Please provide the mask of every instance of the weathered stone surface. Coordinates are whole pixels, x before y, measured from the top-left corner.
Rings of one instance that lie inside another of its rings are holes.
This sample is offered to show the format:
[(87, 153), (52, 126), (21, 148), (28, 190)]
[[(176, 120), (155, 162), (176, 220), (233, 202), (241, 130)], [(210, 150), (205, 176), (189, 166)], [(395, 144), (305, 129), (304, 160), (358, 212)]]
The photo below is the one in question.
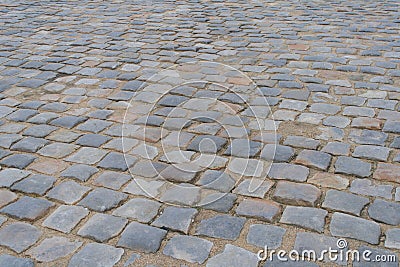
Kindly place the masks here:
[(0, 266), (3, 267), (13, 266), (14, 267), (34, 267), (34, 262), (32, 259), (26, 258), (21, 258), (13, 256), (7, 254), (3, 254), (1, 255), (0, 256)]
[(89, 214), (89, 211), (85, 208), (77, 206), (66, 206), (62, 205), (55, 210), (51, 215), (46, 218), (42, 224), (44, 226), (65, 233), (70, 233), (75, 226), (84, 218)]
[(341, 213), (334, 213), (331, 220), (330, 229), (331, 234), (335, 236), (352, 238), (370, 243), (371, 244), (378, 244), (381, 231), (379, 224), (365, 219)]
[(276, 203), (272, 201), (268, 200), (262, 200), (244, 199), (238, 206), (236, 209), (236, 214), (250, 217), (254, 217), (263, 220), (269, 221), (269, 222), (273, 221), (280, 212), (280, 206)]
[(73, 204), (81, 199), (91, 188), (86, 186), (81, 185), (77, 183), (74, 181), (68, 181), (61, 183), (56, 186), (47, 193), (47, 197), (61, 201), (67, 204)]
[(0, 212), (19, 219), (23, 219), (31, 221), (35, 220), (45, 215), (48, 211), (54, 204), (48, 200), (24, 196), (17, 201), (6, 206), (1, 209)]
[(109, 210), (113, 208), (119, 204), (121, 202), (127, 198), (126, 194), (115, 191), (109, 189), (101, 188), (97, 188), (89, 193), (85, 198), (81, 200), (78, 204), (86, 207), (93, 210), (101, 212)]
[(127, 223), (128, 221), (127, 219), (109, 215), (107, 214), (96, 214), (90, 218), (79, 230), (77, 234), (82, 236), (91, 238), (99, 242), (104, 242), (117, 235), (120, 233)]
[(31, 173), (28, 171), (21, 170), (14, 168), (8, 168), (1, 171), (0, 172), (0, 186), (3, 187), (9, 187), (16, 182), (28, 176)]
[(382, 163), (378, 163), (377, 168), (373, 174), (373, 178), (375, 179), (392, 182), (400, 183), (400, 166), (394, 164)]
[(212, 247), (213, 243), (207, 240), (195, 237), (178, 235), (170, 239), (163, 251), (163, 254), (170, 256), (177, 259), (181, 259), (191, 263), (197, 263), (202, 264), (208, 257)]
[(202, 220), (199, 224), (196, 230), (196, 235), (202, 235), (230, 240), (235, 240), (238, 238), (241, 231), (243, 227), (245, 222), (244, 218), (230, 216), (228, 215), (218, 215), (211, 218)]
[(227, 244), (223, 252), (212, 257), (207, 261), (207, 267), (239, 267), (243, 266), (254, 267), (258, 266), (258, 259), (256, 254), (242, 248), (233, 245)]
[(43, 195), (52, 187), (56, 180), (55, 178), (51, 176), (41, 175), (32, 175), (14, 184), (11, 188), (14, 190), (21, 191), (25, 193), (35, 194), (39, 195)]
[(303, 207), (287, 206), (284, 211), (280, 220), (281, 223), (283, 223), (295, 225), (319, 232), (323, 232), (324, 227), (325, 223), (325, 219), (328, 213), (328, 212), (322, 209), (313, 208), (307, 207)]
[(382, 185), (374, 184), (371, 180), (365, 179), (356, 179), (351, 183), (350, 190), (352, 192), (358, 194), (369, 196), (381, 197), (389, 199), (393, 198), (392, 197), (392, 192), (393, 186), (389, 185)]
[(277, 184), (275, 191), (272, 198), (279, 202), (291, 205), (295, 205), (314, 206), (320, 197), (322, 192), (316, 187), (312, 185), (306, 184), (302, 184), (290, 182), (284, 182), (282, 181)]
[(146, 223), (150, 221), (157, 215), (158, 211), (161, 206), (161, 204), (155, 201), (143, 198), (134, 198), (115, 210), (114, 209), (113, 215), (120, 216), (136, 220), (137, 221)]
[(153, 226), (171, 229), (173, 230), (180, 231), (186, 234), (188, 233), (190, 225), (195, 215), (198, 213), (196, 209), (192, 208), (184, 208), (171, 206), (167, 206), (163, 211), (161, 215), (157, 218), (156, 218), (152, 224)]
[(71, 241), (64, 237), (52, 237), (46, 239), (42, 241), (40, 245), (32, 249), (29, 253), (33, 258), (41, 262), (51, 262), (63, 257), (65, 257), (70, 254), (77, 250), (83, 243), (78, 241)]
[(8, 204), (12, 202), (17, 199), (17, 195), (14, 193), (10, 191), (6, 190), (0, 190), (0, 207), (6, 206)]
[(323, 172), (317, 172), (314, 176), (308, 179), (309, 183), (324, 187), (339, 189), (346, 189), (349, 184), (349, 180), (339, 175)]
[(200, 197), (200, 188), (192, 185), (190, 184), (177, 184), (179, 185), (174, 185), (169, 188), (161, 195), (161, 199), (160, 200), (167, 203), (175, 204), (179, 204), (189, 206), (191, 206), (198, 202)]
[(273, 185), (273, 182), (269, 181), (270, 180), (265, 180), (253, 178), (254, 179), (246, 179), (242, 182), (235, 188), (233, 192), (237, 194), (254, 197), (263, 198)]
[(280, 247), (282, 243), (283, 238), (286, 232), (284, 228), (272, 225), (258, 224), (251, 224), (249, 230), (246, 240), (248, 243), (256, 246), (262, 248), (266, 246), (270, 249), (276, 249)]
[(368, 177), (371, 173), (371, 164), (367, 162), (357, 159), (349, 157), (339, 156), (335, 164), (335, 172), (337, 173), (341, 173), (350, 175), (354, 175), (362, 177)]
[(270, 178), (277, 179), (283, 179), (293, 181), (297, 181), (302, 182), (306, 181), (309, 173), (309, 169), (306, 167), (298, 165), (286, 163), (273, 163), (269, 171), (268, 175)]
[(15, 252), (19, 253), (25, 250), (34, 244), (39, 238), (43, 234), (36, 227), (26, 223), (17, 222), (11, 224), (4, 227), (0, 230), (0, 245), (7, 247)]
[(399, 203), (391, 202), (379, 199), (377, 199), (369, 206), (368, 211), (368, 213), (371, 218), (377, 221), (392, 225), (399, 225), (400, 223), (400, 205)]
[(124, 250), (120, 248), (116, 248), (109, 245), (103, 244), (93, 243), (89, 243), (73, 256), (69, 262), (68, 267), (83, 267), (87, 266), (100, 267), (111, 267), (118, 263), (122, 256), (124, 252)]
[(94, 174), (98, 171), (98, 169), (94, 167), (82, 164), (75, 164), (70, 167), (62, 172), (60, 175), (62, 177), (69, 178), (73, 178), (82, 181), (86, 181)]
[(387, 160), (389, 155), (390, 149), (384, 147), (368, 145), (364, 145), (360, 146), (357, 146), (354, 150), (353, 154), (351, 154), (355, 157), (364, 158), (372, 160), (386, 161)]
[(131, 222), (125, 229), (122, 233), (120, 238), (118, 242), (118, 246), (119, 246), (139, 251), (147, 253), (151, 252), (155, 252), (159, 249), (161, 242), (164, 238), (166, 234), (166, 231), (153, 227), (135, 222)]

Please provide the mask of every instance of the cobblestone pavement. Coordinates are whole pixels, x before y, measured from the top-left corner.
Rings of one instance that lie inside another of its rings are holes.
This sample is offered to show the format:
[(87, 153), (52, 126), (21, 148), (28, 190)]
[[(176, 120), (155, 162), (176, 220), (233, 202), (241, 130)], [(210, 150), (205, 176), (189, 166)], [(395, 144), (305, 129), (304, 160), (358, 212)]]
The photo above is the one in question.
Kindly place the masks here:
[(309, 250), (337, 249), (338, 238), (346, 238), (347, 249), (370, 250), (373, 255), (397, 255), (400, 248), (400, 141), (400, 9), (398, 1), (301, 1), (135, 1), (110, 3), (101, 1), (58, 2), (52, 1), (1, 1), (0, 9), (0, 266), (337, 266), (398, 266), (397, 262), (388, 263), (343, 261), (295, 262), (259, 261), (256, 254), (260, 249)]

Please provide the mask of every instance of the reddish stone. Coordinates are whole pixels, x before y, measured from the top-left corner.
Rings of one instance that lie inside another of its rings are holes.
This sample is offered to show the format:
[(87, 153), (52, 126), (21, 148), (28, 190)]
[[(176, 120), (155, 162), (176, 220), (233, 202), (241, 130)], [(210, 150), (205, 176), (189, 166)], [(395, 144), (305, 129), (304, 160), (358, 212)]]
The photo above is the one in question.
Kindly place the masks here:
[(373, 178), (386, 181), (400, 183), (400, 166), (398, 165), (391, 164), (385, 163), (378, 163), (378, 167), (374, 173)]

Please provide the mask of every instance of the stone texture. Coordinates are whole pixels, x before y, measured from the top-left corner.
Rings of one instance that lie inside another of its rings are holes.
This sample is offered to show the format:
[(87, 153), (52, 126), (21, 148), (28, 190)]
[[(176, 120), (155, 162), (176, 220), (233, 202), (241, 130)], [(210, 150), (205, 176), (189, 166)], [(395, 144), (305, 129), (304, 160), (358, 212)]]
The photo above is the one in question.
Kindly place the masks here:
[(373, 174), (373, 178), (376, 179), (384, 181), (394, 182), (399, 183), (400, 181), (400, 166), (394, 164), (382, 163), (378, 163), (377, 168)]
[(120, 248), (116, 248), (109, 245), (103, 244), (93, 243), (89, 243), (73, 256), (69, 262), (68, 267), (82, 267), (86, 266), (101, 267), (99, 266), (106, 267), (111, 267), (118, 263), (122, 256), (124, 252), (124, 250)]
[(326, 194), (324, 202), (322, 204), (322, 208), (327, 208), (333, 210), (337, 210), (349, 213), (360, 216), (361, 211), (369, 202), (369, 198), (362, 197), (357, 195), (344, 192), (335, 190), (329, 190)]
[(126, 203), (120, 207), (114, 210), (113, 215), (120, 216), (136, 220), (137, 221), (146, 223), (150, 221), (157, 215), (158, 211), (161, 206), (161, 204), (155, 201), (143, 198), (135, 198), (130, 200)]
[(321, 191), (316, 187), (312, 185), (306, 184), (302, 184), (290, 182), (278, 182), (274, 193), (272, 198), (279, 202), (292, 205), (315, 206), (316, 202), (317, 202), (321, 195)]
[(7, 247), (15, 252), (19, 253), (25, 250), (34, 244), (39, 238), (42, 234), (42, 232), (36, 228), (36, 227), (26, 223), (17, 222), (8, 225), (4, 227), (0, 230), (0, 245)]
[(367, 162), (357, 159), (349, 157), (339, 156), (335, 164), (335, 172), (337, 173), (341, 173), (351, 175), (355, 175), (361, 177), (368, 177), (371, 173), (371, 164)]
[(285, 235), (286, 231), (284, 228), (278, 226), (262, 224), (253, 224), (249, 226), (249, 231), (247, 235), (246, 240), (248, 243), (258, 247), (263, 248), (266, 246), (270, 249), (276, 249), (280, 247), (282, 243), (284, 235)]
[(48, 211), (54, 204), (48, 200), (24, 196), (17, 201), (6, 206), (1, 209), (0, 212), (16, 218), (18, 219), (22, 219), (26, 220), (33, 221), (45, 215)]
[(162, 213), (159, 217), (155, 219), (152, 225), (158, 227), (171, 229), (176, 231), (180, 231), (186, 234), (188, 233), (190, 225), (195, 215), (198, 213), (196, 209), (192, 208), (185, 208), (169, 206), (164, 209)]
[(368, 213), (371, 218), (377, 221), (387, 223), (385, 224), (395, 225), (395, 226), (400, 224), (400, 205), (399, 203), (391, 202), (379, 199), (377, 199), (369, 206), (368, 211)]
[(33, 258), (41, 262), (51, 262), (61, 258), (65, 257), (70, 254), (77, 250), (84, 243), (77, 241), (71, 241), (64, 237), (52, 237), (43, 240), (39, 245), (32, 249), (29, 253)]
[(135, 222), (131, 222), (125, 229), (122, 233), (120, 238), (118, 242), (118, 246), (119, 246), (139, 251), (147, 253), (155, 252), (159, 249), (161, 242), (164, 238), (166, 234), (166, 231), (153, 227)]
[(269, 171), (268, 175), (270, 178), (277, 179), (283, 179), (293, 181), (303, 182), (306, 181), (309, 173), (309, 169), (303, 166), (293, 164), (283, 163), (273, 163)]
[(57, 230), (64, 233), (70, 233), (75, 226), (84, 218), (89, 214), (89, 211), (85, 208), (77, 206), (70, 206), (62, 205), (56, 209), (53, 213), (46, 218), (42, 224), (42, 225), (52, 229)]
[(258, 259), (256, 254), (242, 248), (232, 245), (226, 244), (223, 252), (212, 257), (207, 261), (207, 267), (239, 267), (243, 266), (254, 267), (258, 266)]
[(228, 215), (219, 215), (206, 219), (205, 219), (200, 222), (196, 229), (196, 235), (202, 235), (211, 237), (224, 239), (231, 240), (235, 240), (238, 238), (241, 231), (243, 227), (245, 222), (244, 218), (230, 216)]
[(77, 233), (79, 235), (93, 239), (99, 242), (105, 242), (119, 234), (125, 226), (129, 220), (126, 219), (106, 214), (95, 214), (81, 227)]
[(335, 236), (345, 237), (352, 238), (370, 243), (371, 244), (378, 244), (381, 231), (379, 224), (365, 219), (341, 213), (334, 213), (331, 221), (330, 228), (330, 232)]
[(177, 259), (181, 259), (191, 263), (197, 263), (202, 264), (208, 257), (212, 247), (213, 243), (207, 240), (195, 237), (178, 235), (171, 238), (163, 250), (163, 254), (170, 256)]
[(109, 189), (101, 188), (97, 188), (89, 193), (85, 198), (81, 200), (78, 204), (86, 207), (92, 210), (94, 210), (100, 212), (109, 210), (115, 207), (121, 202), (128, 197), (127, 196), (126, 194), (115, 191)]
[(280, 220), (281, 224), (282, 223), (290, 224), (302, 227), (307, 229), (316, 231), (322, 233), (325, 225), (325, 219), (328, 213), (328, 212), (322, 209), (313, 208), (307, 207), (303, 207), (287, 206), (284, 211)]
[(280, 206), (276, 203), (272, 201), (268, 200), (262, 200), (244, 199), (238, 206), (236, 209), (236, 214), (250, 217), (254, 217), (258, 219), (265, 220), (270, 222), (274, 220), (278, 215), (280, 212)]

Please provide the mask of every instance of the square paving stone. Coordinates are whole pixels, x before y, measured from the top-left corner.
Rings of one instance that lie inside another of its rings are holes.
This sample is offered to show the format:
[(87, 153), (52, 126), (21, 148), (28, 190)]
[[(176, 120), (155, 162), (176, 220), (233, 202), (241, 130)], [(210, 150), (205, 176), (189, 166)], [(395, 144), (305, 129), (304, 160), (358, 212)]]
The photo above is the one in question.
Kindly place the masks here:
[(47, 238), (42, 241), (41, 244), (30, 250), (28, 254), (38, 261), (43, 262), (51, 262), (64, 257), (72, 253), (77, 250), (81, 245), (82, 247), (83, 242), (75, 241), (71, 241), (64, 237), (60, 237), (54, 236), (56, 237)]
[(13, 185), (11, 189), (19, 191), (26, 193), (30, 193), (39, 195), (43, 195), (52, 187), (56, 180), (57, 179), (51, 176), (41, 175), (32, 175), (20, 181)]
[(322, 209), (306, 207), (287, 206), (284, 211), (280, 220), (281, 224), (282, 223), (290, 224), (302, 227), (319, 232), (323, 232), (325, 224), (325, 219), (328, 214), (328, 212)]
[(119, 234), (128, 222), (127, 219), (109, 215), (107, 214), (96, 214), (90, 218), (79, 230), (77, 234), (86, 237), (91, 238), (99, 242), (104, 242), (114, 237)]
[(355, 175), (361, 177), (368, 177), (371, 173), (371, 164), (367, 162), (357, 159), (351, 157), (339, 156), (335, 164), (335, 172), (337, 173), (341, 173), (351, 175)]
[(22, 252), (37, 242), (37, 241), (42, 234), (36, 227), (26, 223), (17, 222), (6, 226), (0, 230), (0, 245), (7, 247), (12, 250), (18, 253)]
[(156, 176), (164, 169), (169, 165), (163, 163), (148, 161), (150, 160), (145, 160), (147, 161), (140, 161), (135, 164), (130, 170), (132, 174), (141, 177), (151, 178)]
[(189, 236), (178, 235), (171, 238), (163, 250), (163, 254), (170, 256), (177, 259), (181, 259), (191, 263), (197, 263), (202, 264), (208, 257), (210, 253), (213, 243), (207, 240), (195, 237)]
[(24, 169), (25, 168), (34, 161), (37, 157), (29, 154), (15, 154), (5, 158), (0, 161), (0, 165), (3, 165), (12, 168)]
[(249, 226), (249, 231), (246, 238), (247, 243), (251, 244), (258, 247), (263, 248), (266, 246), (270, 249), (276, 249), (280, 247), (282, 243), (283, 238), (286, 232), (284, 228), (278, 226), (262, 224), (253, 224)]
[(7, 267), (11, 266), (16, 267), (34, 267), (34, 262), (32, 259), (26, 258), (21, 258), (13, 256), (6, 254), (2, 254), (4, 255), (0, 255), (0, 267)]
[(207, 267), (223, 267), (221, 266), (230, 267), (244, 267), (242, 266), (251, 267), (257, 267), (259, 260), (256, 254), (244, 249), (230, 244), (226, 244), (223, 252), (216, 255), (210, 258), (207, 262)]
[(27, 137), (23, 139), (11, 146), (11, 150), (15, 150), (25, 152), (35, 152), (50, 142), (46, 140), (41, 138)]
[(26, 171), (14, 168), (8, 168), (1, 171), (0, 172), (0, 187), (9, 187), (16, 182), (28, 176), (31, 173), (28, 171)]
[(16, 111), (7, 116), (7, 119), (12, 120), (10, 121), (22, 122), (26, 121), (31, 117), (38, 114), (38, 112), (34, 110), (28, 109), (20, 109)]
[(106, 211), (111, 209), (115, 207), (120, 203), (127, 198), (127, 195), (123, 193), (108, 189), (104, 188), (97, 188), (89, 193), (86, 197), (79, 202), (78, 205), (81, 205), (93, 210), (100, 212)]
[(156, 201), (151, 200), (143, 198), (135, 198), (130, 200), (126, 203), (120, 207), (116, 209), (113, 213), (113, 215), (125, 217), (146, 223), (150, 221), (157, 215), (158, 211), (161, 206), (161, 204)]
[(64, 178), (73, 178), (77, 179), (81, 181), (87, 181), (91, 176), (97, 172), (98, 172), (98, 169), (94, 167), (86, 165), (80, 164), (76, 164), (61, 172), (60, 176)]
[(83, 117), (71, 116), (65, 116), (63, 117), (54, 119), (49, 123), (52, 125), (63, 127), (70, 129), (83, 122), (88, 118)]
[(2, 208), (0, 212), (19, 219), (23, 219), (31, 221), (35, 220), (45, 215), (48, 211), (54, 204), (47, 200), (37, 198), (33, 198), (28, 196), (23, 196), (17, 201)]
[(143, 224), (135, 222), (131, 222), (125, 229), (121, 235), (121, 237), (118, 242), (118, 246), (119, 246), (147, 253), (153, 252), (152, 253), (156, 252), (159, 248), (163, 239), (165, 238), (167, 231)]
[(264, 220), (269, 222), (273, 221), (280, 212), (280, 206), (276, 203), (272, 201), (268, 200), (248, 199), (244, 199), (238, 206), (236, 209), (236, 214), (250, 217), (254, 217), (258, 219)]
[(379, 238), (381, 233), (381, 229), (378, 223), (372, 221), (357, 217), (341, 213), (335, 212), (332, 217), (330, 227), (330, 231), (333, 236), (353, 238), (359, 240), (367, 242), (371, 244), (379, 244)]
[(62, 205), (55, 210), (51, 215), (46, 218), (42, 224), (43, 226), (65, 233), (70, 233), (75, 226), (84, 218), (90, 213), (86, 208), (77, 206), (70, 206)]
[(75, 153), (65, 159), (67, 161), (69, 161), (84, 164), (94, 164), (100, 161), (107, 153), (107, 151), (101, 149), (88, 147), (84, 147), (82, 148), (81, 148)]
[(76, 140), (76, 144), (83, 146), (95, 147), (99, 147), (103, 144), (110, 140), (111, 138), (109, 137), (97, 134), (85, 134), (78, 139)]
[(119, 262), (124, 252), (124, 250), (120, 248), (116, 248), (112, 246), (104, 244), (93, 243), (89, 243), (82, 249), (78, 253), (74, 254), (69, 262), (68, 267), (87, 267), (91, 266), (95, 267), (112, 267)]
[(99, 162), (97, 166), (102, 168), (114, 170), (125, 171), (134, 164), (137, 160), (135, 157), (128, 155), (124, 156), (124, 154), (113, 152), (111, 152), (106, 156)]
[(322, 203), (322, 207), (333, 210), (337, 210), (349, 213), (360, 216), (361, 211), (369, 202), (369, 198), (362, 197), (357, 195), (344, 192), (335, 190), (329, 190), (326, 194), (324, 202)]
[(121, 186), (128, 182), (132, 177), (129, 175), (118, 172), (110, 171), (105, 171), (99, 176), (95, 179), (93, 183), (94, 185), (98, 185), (112, 189), (117, 190), (121, 188)]
[(160, 190), (165, 183), (165, 182), (162, 181), (141, 179), (140, 178), (136, 178), (126, 186), (122, 191), (130, 194), (143, 196), (150, 197), (156, 197), (160, 192)]
[(203, 135), (199, 136), (196, 136), (187, 147), (187, 150), (191, 151), (195, 151), (203, 153), (215, 153), (221, 150), (226, 143), (228, 143), (226, 139), (221, 137), (210, 135)]
[(70, 144), (60, 143), (53, 143), (44, 147), (38, 151), (38, 155), (39, 154), (43, 156), (57, 158), (63, 158), (68, 155), (75, 151), (78, 147), (78, 146)]
[(211, 218), (202, 220), (197, 227), (196, 231), (196, 235), (201, 235), (230, 240), (235, 240), (238, 238), (246, 220), (246, 219), (239, 217), (235, 217), (227, 215), (218, 215)]
[(61, 201), (67, 204), (73, 204), (81, 199), (91, 188), (86, 186), (81, 185), (77, 183), (74, 181), (66, 181), (64, 182), (59, 184), (53, 188), (47, 193), (47, 197)]
[(164, 209), (162, 214), (157, 218), (153, 221), (152, 225), (158, 227), (171, 229), (176, 231), (180, 231), (186, 234), (188, 233), (190, 225), (194, 217), (198, 212), (195, 208), (183, 208), (179, 207), (169, 206)]
[(235, 203), (237, 199), (237, 194), (227, 193), (216, 192), (210, 191), (213, 192), (201, 197), (200, 202), (195, 206), (199, 207), (220, 212), (224, 212), (226, 213), (232, 208)]

